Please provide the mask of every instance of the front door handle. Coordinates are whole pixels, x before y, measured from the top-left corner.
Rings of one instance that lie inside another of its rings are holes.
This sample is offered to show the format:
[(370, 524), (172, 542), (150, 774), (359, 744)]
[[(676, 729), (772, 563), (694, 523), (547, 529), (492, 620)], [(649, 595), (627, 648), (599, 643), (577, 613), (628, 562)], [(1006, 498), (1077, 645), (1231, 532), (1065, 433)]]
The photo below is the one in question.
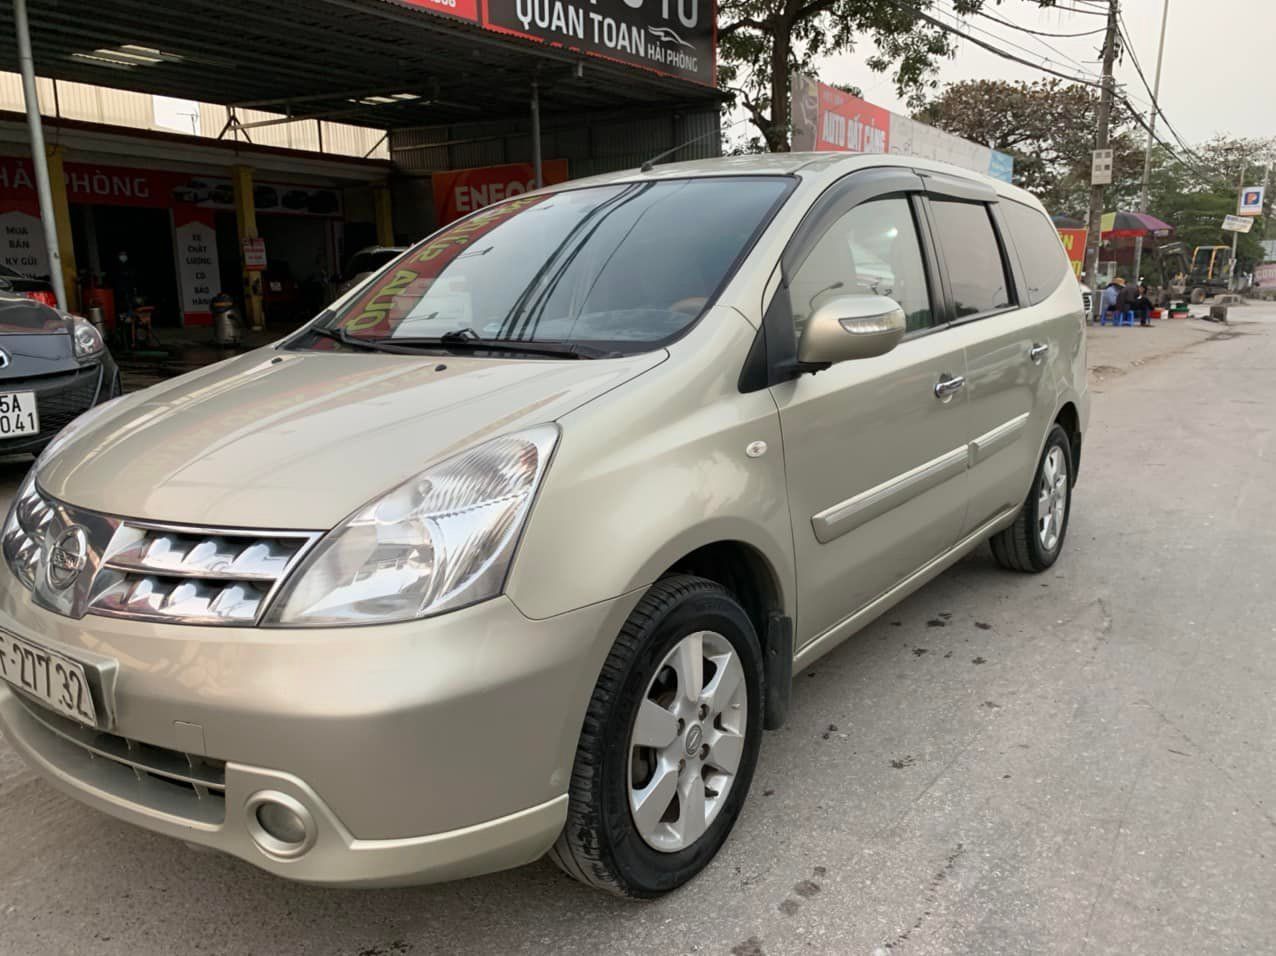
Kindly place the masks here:
[(1046, 356), (1050, 348), (1049, 344), (1034, 344), (1030, 349), (1028, 353), (1030, 360), (1034, 363), (1039, 363)]
[(936, 398), (943, 402), (949, 401), (953, 395), (965, 385), (965, 378), (961, 376), (946, 376), (935, 384), (933, 391)]

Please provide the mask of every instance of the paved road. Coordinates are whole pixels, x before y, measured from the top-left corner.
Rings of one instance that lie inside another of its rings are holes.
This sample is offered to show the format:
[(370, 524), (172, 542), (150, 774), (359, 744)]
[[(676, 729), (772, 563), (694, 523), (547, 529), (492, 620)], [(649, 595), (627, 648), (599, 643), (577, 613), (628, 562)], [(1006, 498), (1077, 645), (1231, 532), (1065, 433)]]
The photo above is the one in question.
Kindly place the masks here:
[[(1006, 575), (984, 553), (973, 556), (799, 677), (791, 724), (766, 738), (751, 800), (723, 854), (690, 888), (650, 905), (625, 904), (580, 888), (546, 864), (459, 884), (398, 891), (324, 891), (282, 883), (231, 859), (199, 853), (83, 809), (45, 786), (0, 741), (0, 952), (18, 954), (302, 953), (397, 956), (437, 953), (1010, 953), (1271, 951), (1276, 931), (1276, 625), (1272, 409), (1276, 407), (1276, 310), (1251, 307), (1231, 329), (1168, 357), (1102, 376), (1066, 557), (1043, 578)], [(1169, 330), (1123, 330), (1123, 334), (1157, 336)]]

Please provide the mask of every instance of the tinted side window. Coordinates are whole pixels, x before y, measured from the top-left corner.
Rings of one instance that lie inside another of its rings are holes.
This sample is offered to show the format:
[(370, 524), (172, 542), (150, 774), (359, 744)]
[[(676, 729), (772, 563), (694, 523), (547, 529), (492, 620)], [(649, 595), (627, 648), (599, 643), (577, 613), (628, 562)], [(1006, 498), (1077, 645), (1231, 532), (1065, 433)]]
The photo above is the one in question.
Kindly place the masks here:
[(866, 202), (850, 210), (832, 225), (816, 244), (790, 281), (790, 301), (796, 332), (800, 335), (806, 321), (815, 310), (835, 297), (851, 295), (879, 295), (891, 297), (905, 310), (909, 332), (932, 325), (932, 314), (922, 255), (909, 202), (903, 196)]
[(1000, 209), (1018, 252), (1027, 287), (1027, 299), (1034, 305), (1049, 296), (1071, 272), (1071, 266), (1055, 228), (1045, 216), (1033, 208), (1014, 202), (1001, 202)]
[(938, 241), (942, 248), (955, 303), (957, 318), (1008, 307), (1010, 303), (1009, 288), (1003, 261), (987, 208), (984, 204), (946, 200), (932, 200), (931, 205), (933, 223)]

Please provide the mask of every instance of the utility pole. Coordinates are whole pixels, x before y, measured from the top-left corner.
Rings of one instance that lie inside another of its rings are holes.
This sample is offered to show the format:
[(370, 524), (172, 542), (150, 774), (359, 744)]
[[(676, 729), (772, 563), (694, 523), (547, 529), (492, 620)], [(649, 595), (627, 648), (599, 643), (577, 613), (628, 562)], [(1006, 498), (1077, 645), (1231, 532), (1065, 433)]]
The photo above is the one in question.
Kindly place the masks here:
[(65, 311), (69, 307), (53, 205), (48, 163), (37, 93), (26, 0), (16, 0), (13, 5), (22, 85), (31, 147), (32, 161), (41, 220), (46, 246), (51, 281), (59, 309)]
[[(1147, 213), (1149, 179), (1150, 175), (1151, 152), (1153, 147), (1159, 100), (1159, 94), (1168, 12), (1169, 0), (1164, 0), (1159, 43), (1152, 94), (1152, 107), (1149, 114), (1149, 125), (1145, 151), (1144, 165), (1138, 209), (1140, 213)], [(1134, 274), (1136, 278), (1141, 274), (1141, 262), (1143, 247), (1143, 237), (1140, 233), (1135, 239), (1134, 260)]]
[[(1232, 235), (1231, 256), (1229, 279), (1228, 283), (1229, 291), (1234, 291), (1235, 286), (1236, 266), (1236, 260), (1238, 245), (1239, 232), (1233, 231)], [(1237, 197), (1244, 188), (1244, 181), (1247, 168), (1247, 163), (1242, 159), (1237, 185)]]
[[(1097, 117), (1096, 150), (1103, 150), (1109, 148), (1109, 127), (1114, 91), (1113, 64), (1115, 60), (1118, 22), (1118, 0), (1110, 0), (1103, 53), (1102, 89)], [(1092, 184), (1087, 225), (1087, 253), (1086, 257), (1088, 276), (1098, 302), (1100, 291), (1097, 287), (1103, 208), (1104, 186)]]

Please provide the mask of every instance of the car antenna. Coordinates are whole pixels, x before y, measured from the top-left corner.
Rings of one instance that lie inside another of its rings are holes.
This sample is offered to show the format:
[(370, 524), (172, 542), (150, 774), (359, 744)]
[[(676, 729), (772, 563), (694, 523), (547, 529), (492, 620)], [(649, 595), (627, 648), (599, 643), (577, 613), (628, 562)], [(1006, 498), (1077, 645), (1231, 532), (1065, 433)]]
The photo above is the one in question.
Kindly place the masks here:
[(655, 163), (672, 154), (711, 136), (719, 135), (749, 118), (745, 117), (728, 124), (724, 127), (716, 128), (677, 145), (650, 158), (642, 163), (640, 167), (640, 172), (652, 172)]

